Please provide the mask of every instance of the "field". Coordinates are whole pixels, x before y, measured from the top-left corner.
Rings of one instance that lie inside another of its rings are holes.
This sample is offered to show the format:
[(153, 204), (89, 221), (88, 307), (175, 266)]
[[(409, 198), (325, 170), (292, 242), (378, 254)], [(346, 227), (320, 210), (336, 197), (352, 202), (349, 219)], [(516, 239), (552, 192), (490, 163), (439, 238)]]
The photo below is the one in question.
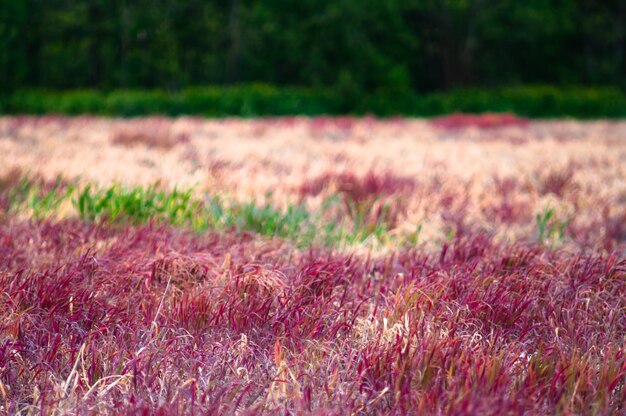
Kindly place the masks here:
[(433, 119), (388, 119), (339, 117), (243, 119), (157, 118), (121, 119), (53, 116), (0, 118), (0, 414), (334, 414), (567, 415), (618, 415), (626, 413), (626, 121), (532, 121), (513, 116), (488, 114), (479, 116), (455, 115)]

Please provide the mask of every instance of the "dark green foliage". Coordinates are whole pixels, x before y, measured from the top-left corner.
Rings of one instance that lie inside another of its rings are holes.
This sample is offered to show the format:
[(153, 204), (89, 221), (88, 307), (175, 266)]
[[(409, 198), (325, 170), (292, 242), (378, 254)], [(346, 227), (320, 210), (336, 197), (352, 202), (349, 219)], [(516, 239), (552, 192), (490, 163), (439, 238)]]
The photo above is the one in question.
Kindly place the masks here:
[(238, 86), (191, 88), (175, 93), (158, 90), (144, 91), (134, 90), (105, 93), (92, 90), (60, 91), (30, 90), (18, 91), (0, 101), (0, 110), (6, 113), (52, 114), (93, 114), (117, 116), (135, 116), (157, 114), (173, 116), (191, 114), (211, 117), (234, 116), (248, 117), (261, 116), (340, 114), (374, 114), (380, 116), (404, 115), (411, 116), (432, 116), (457, 112), (475, 113), (488, 112), (510, 112), (529, 117), (541, 117), (614, 118), (626, 116), (626, 95), (617, 88), (602, 87), (598, 88), (559, 88), (547, 86), (525, 86), (494, 89), (462, 89), (445, 92), (419, 95), (409, 91), (402, 92), (387, 90), (353, 93), (349, 100), (339, 90), (284, 87), (276, 87), (260, 84)]
[(325, 91), (317, 91), (300, 88), (280, 88), (259, 84), (245, 86), (190, 88), (177, 93), (172, 93), (161, 90), (144, 91), (140, 90), (117, 91), (106, 93), (93, 90), (60, 91), (30, 90), (19, 91), (4, 99), (0, 108), (9, 113), (21, 113), (40, 114), (59, 113), (72, 115), (81, 114), (93, 114), (123, 116), (136, 116), (152, 114), (163, 114), (173, 116), (185, 114), (196, 114), (210, 117), (233, 116), (252, 117), (262, 115), (277, 115), (300, 114), (313, 115), (340, 111), (337, 96)]
[(193, 85), (218, 85), (260, 82), (280, 86), (293, 85), (332, 88), (350, 101), (370, 90), (374, 94), (366, 108), (373, 108), (380, 99), (386, 103), (379, 111), (404, 112), (406, 99), (399, 100), (398, 109), (386, 97), (402, 91), (429, 92), (471, 86), (489, 87), (514, 84), (605, 85), (625, 87), (626, 3), (622, 0), (585, 1), (569, 0), (502, 0), (495, 2), (480, 0), (301, 0), (296, 3), (282, 0), (268, 2), (232, 0), (209, 1), (193, 0), (92, 0), (85, 2), (62, 0), (25, 0), (0, 2), (0, 93), (6, 93), (27, 88), (71, 89), (92, 88), (99, 90), (164, 88), (169, 91), (179, 91)]

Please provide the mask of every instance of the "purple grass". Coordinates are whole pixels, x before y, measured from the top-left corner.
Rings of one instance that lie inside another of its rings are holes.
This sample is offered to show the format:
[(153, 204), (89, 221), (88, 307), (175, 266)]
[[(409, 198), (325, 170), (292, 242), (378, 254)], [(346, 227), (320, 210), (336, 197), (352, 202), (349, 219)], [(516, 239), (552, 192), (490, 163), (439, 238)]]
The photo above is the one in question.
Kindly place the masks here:
[(177, 145), (189, 142), (189, 135), (181, 133), (175, 134), (172, 130), (171, 122), (167, 118), (152, 117), (135, 122), (131, 125), (126, 125), (116, 130), (112, 133), (111, 142), (117, 145), (129, 147), (139, 145), (166, 150), (171, 149)]
[(407, 204), (410, 194), (417, 189), (417, 184), (412, 178), (398, 176), (388, 172), (380, 174), (371, 170), (361, 176), (349, 171), (339, 173), (327, 172), (302, 184), (298, 190), (301, 198), (318, 195), (325, 191), (338, 194), (342, 199), (344, 211), (353, 219), (357, 219), (373, 226), (384, 223), (391, 227), (395, 226), (400, 218), (406, 214)]
[(512, 114), (504, 113), (467, 114), (466, 114), (458, 113), (434, 118), (429, 122), (435, 127), (442, 130), (456, 130), (468, 128), (489, 129), (507, 127), (525, 127), (529, 124), (529, 120)]
[(5, 411), (96, 413), (284, 413), (499, 414), (618, 414), (626, 411), (626, 357), (623, 344), (626, 331), (626, 262), (617, 254), (594, 256), (551, 251), (535, 246), (494, 244), (487, 236), (473, 233), (458, 238), (436, 254), (408, 248), (376, 259), (342, 255), (324, 250), (297, 251), (281, 241), (261, 241), (252, 235), (210, 234), (199, 237), (168, 227), (111, 228), (75, 222), (10, 222), (0, 227), (0, 398)]

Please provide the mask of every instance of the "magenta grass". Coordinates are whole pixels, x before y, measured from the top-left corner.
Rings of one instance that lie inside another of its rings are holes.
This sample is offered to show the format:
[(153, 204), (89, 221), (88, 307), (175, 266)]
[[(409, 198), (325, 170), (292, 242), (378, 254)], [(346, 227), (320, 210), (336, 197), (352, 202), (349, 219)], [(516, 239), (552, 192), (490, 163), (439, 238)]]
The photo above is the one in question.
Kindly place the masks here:
[(529, 124), (529, 120), (509, 113), (495, 113), (473, 114), (467, 114), (458, 113), (434, 118), (429, 122), (434, 126), (443, 130), (455, 130), (469, 128), (489, 129), (507, 127), (524, 127)]
[(538, 246), (494, 244), (487, 236), (475, 233), (457, 239), (435, 254), (418, 249), (402, 249), (394, 254), (376, 258), (343, 255), (320, 249), (299, 251), (279, 240), (262, 240), (250, 234), (208, 234), (198, 237), (174, 228), (149, 226), (130, 228), (90, 225), (78, 221), (48, 222), (9, 222), (0, 227), (0, 397), (5, 412), (148, 413), (305, 413), (326, 414), (368, 413), (411, 414), (620, 414), (626, 410), (626, 263), (617, 253), (599, 256), (550, 251)]

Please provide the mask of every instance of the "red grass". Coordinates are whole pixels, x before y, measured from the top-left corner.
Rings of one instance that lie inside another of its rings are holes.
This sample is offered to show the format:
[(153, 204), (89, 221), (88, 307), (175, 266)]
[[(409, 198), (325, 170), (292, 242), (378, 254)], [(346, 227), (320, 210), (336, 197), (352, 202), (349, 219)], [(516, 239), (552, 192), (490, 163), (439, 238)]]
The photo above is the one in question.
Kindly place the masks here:
[(406, 204), (410, 193), (417, 189), (417, 183), (410, 178), (397, 176), (389, 172), (379, 174), (371, 170), (364, 175), (360, 176), (350, 172), (344, 172), (340, 173), (328, 172), (304, 183), (300, 186), (299, 191), (301, 198), (311, 195), (315, 196), (324, 192), (324, 191), (341, 195), (345, 213), (354, 219), (358, 217), (367, 223), (376, 224), (384, 223), (393, 227), (401, 216), (406, 214)]
[(171, 122), (164, 118), (157, 118), (153, 117), (144, 119), (140, 121), (135, 121), (132, 125), (117, 129), (112, 134), (111, 142), (116, 145), (127, 146), (143, 145), (154, 148), (168, 150), (179, 144), (186, 143), (190, 140), (188, 134), (174, 134), (171, 130)]
[(444, 130), (455, 130), (469, 128), (489, 129), (507, 127), (524, 127), (528, 125), (529, 121), (513, 114), (505, 113), (466, 114), (457, 113), (450, 115), (433, 118), (430, 122), (434, 127)]
[(357, 202), (364, 202), (380, 196), (398, 194), (404, 192), (409, 192), (415, 188), (416, 184), (412, 179), (403, 177), (396, 176), (389, 172), (378, 174), (370, 169), (364, 176), (359, 176), (351, 172), (344, 172), (340, 173), (328, 172), (301, 185), (299, 192), (302, 196), (319, 194), (326, 189), (334, 187), (336, 192), (344, 195), (352, 201)]
[(507, 177), (494, 176), (493, 181), (493, 189), (489, 203), (482, 208), (483, 214), (488, 218), (504, 224), (508, 224), (518, 222), (527, 222), (532, 220), (532, 209), (528, 201), (521, 201), (516, 197), (524, 194), (527, 190), (522, 182), (516, 177), (511, 176)]
[(43, 412), (192, 413), (237, 412), (344, 414), (348, 413), (495, 414), (619, 414), (626, 410), (626, 359), (624, 347), (626, 328), (626, 262), (616, 254), (604, 256), (575, 255), (522, 245), (499, 246), (482, 234), (463, 235), (436, 255), (408, 249), (377, 259), (351, 257), (320, 250), (298, 252), (280, 242), (260, 241), (249, 235), (206, 235), (198, 238), (176, 229), (147, 227), (120, 229), (69, 221), (57, 223), (10, 222), (0, 228), (0, 383), (4, 411), (11, 413), (26, 409)]
[(552, 170), (547, 173), (541, 180), (539, 190), (540, 194), (545, 195), (551, 193), (557, 196), (562, 197), (570, 190), (575, 188), (574, 180), (573, 179), (576, 169), (574, 165), (571, 164), (564, 168)]

